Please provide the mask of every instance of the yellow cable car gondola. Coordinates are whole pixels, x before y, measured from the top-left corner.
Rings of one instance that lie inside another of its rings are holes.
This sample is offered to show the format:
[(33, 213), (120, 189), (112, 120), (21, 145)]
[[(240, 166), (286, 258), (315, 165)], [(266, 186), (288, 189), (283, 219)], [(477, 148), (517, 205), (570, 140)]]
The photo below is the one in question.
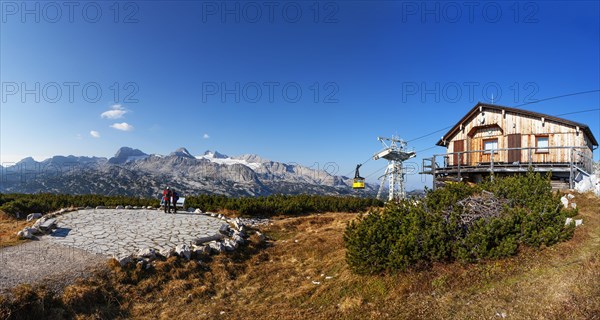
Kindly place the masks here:
[(360, 166), (361, 168), (361, 164), (358, 164), (356, 167), (354, 180), (353, 181), (352, 188), (355, 189), (364, 189), (365, 187), (365, 180), (364, 178), (360, 176), (359, 171)]

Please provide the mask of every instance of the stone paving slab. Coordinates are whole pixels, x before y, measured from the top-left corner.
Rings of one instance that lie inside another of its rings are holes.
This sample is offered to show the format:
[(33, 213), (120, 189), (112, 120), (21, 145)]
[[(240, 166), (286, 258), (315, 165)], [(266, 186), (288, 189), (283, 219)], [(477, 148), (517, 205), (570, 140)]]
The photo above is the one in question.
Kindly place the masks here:
[(158, 210), (94, 209), (76, 211), (57, 216), (56, 220), (58, 228), (48, 236), (41, 237), (41, 240), (81, 249), (91, 253), (117, 257), (137, 253), (140, 249), (153, 248), (157, 250), (167, 250), (173, 248), (179, 244), (192, 244), (194, 239), (201, 237), (211, 236), (219, 233), (219, 229), (225, 222), (217, 218), (203, 215), (186, 213), (168, 214)]

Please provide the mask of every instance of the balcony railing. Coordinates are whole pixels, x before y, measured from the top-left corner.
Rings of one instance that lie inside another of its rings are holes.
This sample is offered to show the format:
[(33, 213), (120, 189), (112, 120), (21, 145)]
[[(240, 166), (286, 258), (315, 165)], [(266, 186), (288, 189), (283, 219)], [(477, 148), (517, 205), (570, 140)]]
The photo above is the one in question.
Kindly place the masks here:
[(488, 150), (471, 150), (435, 155), (431, 158), (423, 160), (423, 173), (435, 175), (451, 175), (461, 179), (461, 174), (468, 173), (487, 173), (492, 174), (498, 172), (526, 172), (531, 168), (535, 171), (547, 171), (568, 173), (570, 184), (572, 188), (577, 174), (584, 174), (589, 175), (593, 170), (593, 159), (591, 150), (585, 147), (561, 146), (538, 148), (534, 147), (514, 148), (507, 148)]

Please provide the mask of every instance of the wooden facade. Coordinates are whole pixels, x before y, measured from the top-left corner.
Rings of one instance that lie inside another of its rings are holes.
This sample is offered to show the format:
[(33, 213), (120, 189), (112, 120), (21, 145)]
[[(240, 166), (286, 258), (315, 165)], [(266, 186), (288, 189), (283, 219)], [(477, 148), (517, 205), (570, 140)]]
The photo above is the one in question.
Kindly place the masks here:
[(482, 103), (478, 103), (436, 143), (446, 148), (446, 155), (435, 155), (428, 165), (424, 165), (435, 178), (450, 178), (477, 182), (487, 175), (493, 174), (513, 174), (519, 172), (525, 172), (531, 168), (535, 171), (551, 171), (555, 179), (570, 179), (572, 184), (573, 174), (586, 174), (591, 173), (593, 152), (598, 143), (587, 125), (556, 117), (520, 109)]

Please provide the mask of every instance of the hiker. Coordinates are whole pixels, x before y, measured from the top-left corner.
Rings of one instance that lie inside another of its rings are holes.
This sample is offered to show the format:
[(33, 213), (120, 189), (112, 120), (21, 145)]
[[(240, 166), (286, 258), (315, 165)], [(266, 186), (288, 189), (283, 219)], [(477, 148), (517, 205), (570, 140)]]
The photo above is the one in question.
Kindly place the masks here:
[(170, 187), (168, 187), (163, 191), (164, 209), (165, 213), (170, 213), (170, 205), (172, 194), (172, 190), (171, 192)]
[(178, 193), (174, 190), (172, 190), (172, 206), (173, 204), (174, 213), (177, 213), (177, 202), (179, 198), (179, 197)]

